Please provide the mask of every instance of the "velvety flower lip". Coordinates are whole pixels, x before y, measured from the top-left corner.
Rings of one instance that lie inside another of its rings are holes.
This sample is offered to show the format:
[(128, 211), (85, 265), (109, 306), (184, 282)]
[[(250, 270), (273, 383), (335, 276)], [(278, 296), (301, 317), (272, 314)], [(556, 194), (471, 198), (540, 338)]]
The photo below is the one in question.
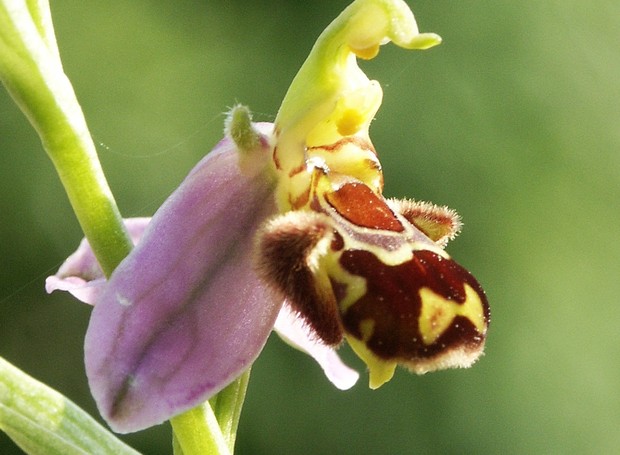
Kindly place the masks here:
[(300, 314), (326, 345), (335, 346), (345, 340), (369, 368), (369, 387), (377, 388), (391, 379), (398, 364), (420, 374), (446, 368), (469, 367), (482, 355), (490, 318), (488, 302), (481, 286), (469, 272), (452, 259), (442, 248), (460, 231), (460, 221), (456, 213), (447, 208), (408, 200), (388, 202), (383, 196), (383, 176), (378, 154), (370, 139), (369, 127), (382, 101), (382, 90), (379, 83), (368, 78), (357, 64), (357, 59), (373, 59), (379, 52), (380, 46), (391, 42), (406, 49), (427, 49), (441, 43), (441, 38), (433, 33), (420, 33), (411, 10), (403, 0), (356, 0), (324, 30), (288, 90), (275, 121), (273, 162), (278, 178), (276, 197), (280, 215), (269, 220), (257, 236), (260, 276), (284, 295), (294, 311)]

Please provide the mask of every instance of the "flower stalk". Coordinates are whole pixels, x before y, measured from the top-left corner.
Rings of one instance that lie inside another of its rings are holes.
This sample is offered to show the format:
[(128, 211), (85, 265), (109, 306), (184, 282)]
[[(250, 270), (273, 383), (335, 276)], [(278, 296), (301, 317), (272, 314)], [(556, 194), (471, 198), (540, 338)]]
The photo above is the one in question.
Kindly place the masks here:
[(250, 368), (236, 380), (212, 398), (209, 401), (218, 421), (221, 430), (231, 453), (234, 451), (237, 430), (242, 409), (250, 378)]
[(230, 455), (231, 453), (226, 440), (219, 429), (218, 420), (208, 402), (205, 403), (181, 414), (175, 417), (170, 420), (177, 441), (183, 455), (200, 455), (204, 454), (221, 455)]
[(51, 159), (61, 180), (77, 218), (105, 274), (109, 275), (131, 249), (131, 243), (122, 223), (120, 214), (97, 157), (95, 147), (87, 127), (85, 119), (70, 82), (63, 70), (54, 36), (48, 2), (43, 0), (32, 0), (28, 2), (16, 0), (1, 0), (0, 8), (0, 78), (13, 98), (36, 130), (48, 155)]

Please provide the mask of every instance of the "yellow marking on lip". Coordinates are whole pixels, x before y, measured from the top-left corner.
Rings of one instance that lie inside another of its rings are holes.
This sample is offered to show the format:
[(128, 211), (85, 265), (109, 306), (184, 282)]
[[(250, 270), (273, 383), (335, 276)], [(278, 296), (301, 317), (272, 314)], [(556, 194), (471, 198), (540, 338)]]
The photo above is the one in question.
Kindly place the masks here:
[(378, 388), (390, 380), (394, 374), (398, 362), (384, 360), (380, 358), (369, 349), (366, 344), (368, 340), (372, 335), (374, 331), (375, 320), (367, 319), (360, 322), (360, 330), (364, 339), (360, 340), (351, 335), (345, 335), (347, 341), (353, 350), (367, 365), (369, 373), (369, 387), (374, 390)]
[(347, 310), (367, 293), (367, 285), (366, 278), (352, 274), (347, 271), (341, 266), (339, 262), (342, 252), (325, 255), (322, 259), (321, 265), (329, 276), (346, 287), (346, 292), (341, 301), (338, 302), (339, 308), (343, 315)]
[(456, 316), (462, 316), (471, 321), (480, 334), (484, 334), (486, 329), (483, 306), (479, 294), (470, 286), (467, 284), (464, 285), (466, 296), (465, 302), (461, 304), (445, 298), (437, 294), (428, 288), (424, 287), (419, 290), (422, 308), (419, 319), (419, 330), (422, 336), (423, 342), (427, 345), (434, 343), (451, 325)]
[(362, 335), (362, 339), (365, 343), (366, 342), (371, 338), (374, 332), (375, 321), (372, 319), (364, 319), (366, 320), (362, 320), (359, 324), (359, 329)]

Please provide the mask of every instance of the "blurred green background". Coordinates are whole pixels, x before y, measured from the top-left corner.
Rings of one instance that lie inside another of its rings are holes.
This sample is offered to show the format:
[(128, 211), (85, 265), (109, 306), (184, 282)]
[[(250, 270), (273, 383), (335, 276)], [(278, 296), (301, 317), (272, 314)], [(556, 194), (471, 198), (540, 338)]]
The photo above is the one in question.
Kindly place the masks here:
[[(443, 372), (417, 377), (400, 370), (393, 381), (376, 392), (365, 387), (366, 376), (349, 392), (336, 391), (312, 362), (273, 337), (255, 365), (238, 438), (238, 454), (482, 454), (617, 453), (620, 449), (620, 248), (619, 235), (620, 167), (620, 2), (567, 0), (471, 2), (417, 0), (412, 6), (422, 31), (439, 32), (445, 43), (427, 52), (408, 52), (388, 45), (365, 69), (384, 86), (384, 104), (370, 131), (384, 166), (387, 196), (411, 196), (456, 208), (466, 222), (464, 232), (447, 250), (475, 274), (486, 290), (493, 310), (486, 355), (473, 369)], [(54, 0), (52, 8), (62, 59), (83, 107), (111, 186), (125, 216), (151, 215), (193, 166), (221, 137), (224, 110), (238, 101), (250, 106), (260, 121), (272, 121), (285, 91), (319, 33), (349, 2), (342, 0), (186, 1)], [(78, 244), (81, 234), (54, 170), (30, 126), (2, 88), (0, 92), (0, 257), (0, 354), (35, 377), (50, 384), (96, 415), (83, 370), (82, 343), (90, 309), (65, 295), (45, 295), (42, 282)], [(170, 453), (170, 429), (165, 425), (124, 439), (147, 454)], [(0, 435), (0, 454), (20, 453), (4, 435)], [(344, 347), (343, 355), (360, 370), (363, 365)]]

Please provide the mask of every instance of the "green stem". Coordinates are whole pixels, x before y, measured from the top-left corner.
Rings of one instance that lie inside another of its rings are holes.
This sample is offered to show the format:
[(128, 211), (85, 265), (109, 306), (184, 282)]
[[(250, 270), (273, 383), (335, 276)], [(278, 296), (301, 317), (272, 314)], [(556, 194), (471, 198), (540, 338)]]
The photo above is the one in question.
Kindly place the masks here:
[(216, 454), (233, 454), (237, 429), (250, 377), (250, 368), (238, 378), (208, 401), (197, 407), (172, 419), (173, 435), (173, 455)]
[(183, 455), (229, 455), (231, 454), (226, 441), (220, 429), (217, 419), (208, 401), (206, 403), (171, 419), (172, 426), (176, 440), (173, 444), (176, 452), (180, 446)]
[(178, 439), (176, 435), (173, 430), (172, 435), (172, 441), (173, 455), (184, 455), (184, 454)]
[(236, 380), (224, 389), (210, 400), (211, 405), (216, 416), (225, 439), (231, 452), (234, 452), (234, 447), (238, 425), (249, 382), (250, 374), (250, 368)]
[(82, 112), (70, 82), (63, 70), (56, 46), (47, 2), (42, 0), (30, 0), (27, 5), (18, 0), (0, 0), (0, 78), (11, 95), (39, 134), (44, 148), (52, 160), (63, 184), (78, 220), (105, 274), (109, 275), (131, 249), (132, 245), (126, 232), (118, 209), (104, 175)]

